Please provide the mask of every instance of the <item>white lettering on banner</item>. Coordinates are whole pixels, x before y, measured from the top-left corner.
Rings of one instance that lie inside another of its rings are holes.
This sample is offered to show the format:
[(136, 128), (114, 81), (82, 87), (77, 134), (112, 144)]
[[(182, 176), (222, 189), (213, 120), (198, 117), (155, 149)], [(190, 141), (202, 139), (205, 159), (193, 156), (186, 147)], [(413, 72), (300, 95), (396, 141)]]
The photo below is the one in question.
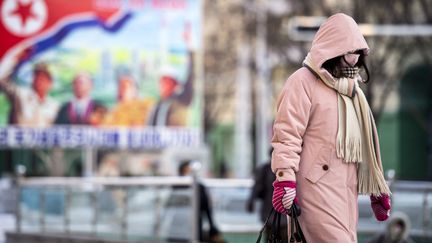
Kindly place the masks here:
[(154, 146), (153, 141), (153, 129), (146, 132), (136, 129), (138, 130), (131, 130), (128, 135), (128, 142), (130, 146), (130, 148), (135, 148), (133, 149), (140, 148), (142, 144), (144, 144), (149, 147), (153, 147)]
[(37, 134), (37, 130), (35, 129), (36, 130), (31, 130), (27, 132), (20, 130), (19, 131), (17, 134), (18, 141), (19, 145), (28, 144), (30, 147), (34, 147), (37, 143), (38, 139), (39, 141)]
[(127, 148), (128, 146), (128, 136), (127, 132), (128, 133), (127, 129), (122, 128), (119, 132), (118, 145), (119, 148)]
[(58, 146), (64, 148), (94, 147), (99, 148), (110, 148), (159, 149), (167, 147), (199, 147), (201, 144), (201, 138), (199, 129), (187, 128), (151, 128), (151, 127), (139, 129), (133, 128), (123, 128), (119, 129), (109, 128), (100, 128), (68, 126), (56, 126), (48, 128), (34, 128), (9, 126), (7, 127), (0, 127), (0, 147), (23, 148), (46, 148)]
[(6, 131), (2, 130), (0, 132), (0, 146), (6, 146), (7, 142), (7, 135)]
[(6, 140), (7, 141), (5, 145), (5, 146), (9, 146), (12, 147), (16, 146), (15, 142), (16, 140), (14, 139), (15, 135), (15, 131), (16, 129), (12, 127), (11, 128), (5, 131), (6, 137), (7, 137)]

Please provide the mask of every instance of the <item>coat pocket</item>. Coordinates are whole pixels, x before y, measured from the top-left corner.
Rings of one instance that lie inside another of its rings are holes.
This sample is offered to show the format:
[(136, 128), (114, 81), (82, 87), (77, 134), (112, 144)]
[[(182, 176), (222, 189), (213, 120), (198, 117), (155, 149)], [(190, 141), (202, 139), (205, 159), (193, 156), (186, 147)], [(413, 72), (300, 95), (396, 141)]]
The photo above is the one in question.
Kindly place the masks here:
[(318, 154), (312, 166), (307, 173), (305, 177), (308, 180), (313, 183), (317, 183), (321, 178), (329, 172), (331, 168), (331, 163), (330, 165), (331, 160), (332, 150), (329, 148), (324, 147), (320, 149)]

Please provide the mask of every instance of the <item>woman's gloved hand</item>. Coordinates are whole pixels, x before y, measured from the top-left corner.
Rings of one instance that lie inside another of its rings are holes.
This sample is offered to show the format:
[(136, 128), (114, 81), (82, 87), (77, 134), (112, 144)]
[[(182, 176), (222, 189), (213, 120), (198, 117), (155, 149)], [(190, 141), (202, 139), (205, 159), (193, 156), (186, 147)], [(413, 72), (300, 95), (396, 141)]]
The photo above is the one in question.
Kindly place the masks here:
[(370, 196), (372, 210), (373, 210), (375, 217), (378, 221), (383, 221), (387, 220), (390, 214), (391, 206), (391, 201), (389, 196), (385, 194), (378, 197), (376, 196)]
[(289, 212), (286, 210), (290, 209), (293, 203), (297, 203), (296, 192), (296, 182), (294, 181), (279, 181), (275, 180), (273, 184), (274, 190), (273, 192), (272, 203), (275, 210), (280, 213), (286, 214)]

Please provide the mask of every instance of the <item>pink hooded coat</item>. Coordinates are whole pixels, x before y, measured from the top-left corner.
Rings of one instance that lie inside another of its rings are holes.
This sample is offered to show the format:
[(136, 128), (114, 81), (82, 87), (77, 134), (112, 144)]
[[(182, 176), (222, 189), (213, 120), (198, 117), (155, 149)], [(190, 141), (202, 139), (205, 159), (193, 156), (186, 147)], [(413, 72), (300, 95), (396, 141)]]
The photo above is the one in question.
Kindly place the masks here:
[[(302, 67), (290, 76), (286, 82), (278, 100), (277, 113), (273, 129), (272, 145), (274, 149), (272, 157), (272, 169), (275, 173), (279, 181), (291, 180), (297, 182), (297, 196), (302, 213), (299, 219), (307, 241), (313, 243), (339, 242), (344, 243), (357, 242), (356, 230), (358, 221), (357, 188), (357, 171), (355, 163), (346, 163), (336, 156), (336, 145), (338, 126), (338, 109), (337, 92), (327, 86), (306, 68)], [(352, 18), (344, 14), (335, 14), (322, 24), (313, 41), (310, 53), (313, 62), (319, 67), (327, 60), (357, 50), (363, 50), (367, 55), (369, 48), (356, 23)]]

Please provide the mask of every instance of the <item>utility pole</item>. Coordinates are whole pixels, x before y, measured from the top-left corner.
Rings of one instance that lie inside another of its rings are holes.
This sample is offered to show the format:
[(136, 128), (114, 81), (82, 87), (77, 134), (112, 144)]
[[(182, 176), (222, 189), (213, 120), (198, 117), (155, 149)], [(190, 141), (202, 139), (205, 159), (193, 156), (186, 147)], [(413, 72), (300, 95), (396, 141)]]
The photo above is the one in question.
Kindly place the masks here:
[(269, 102), (271, 95), (268, 78), (267, 55), (267, 8), (266, 1), (262, 0), (256, 0), (257, 31), (255, 60), (257, 68), (256, 99), (256, 110), (255, 114), (256, 130), (256, 139), (255, 156), (257, 164), (266, 162), (268, 159), (268, 151), (270, 140), (270, 119), (269, 121), (270, 113), (270, 102)]
[(236, 112), (235, 135), (235, 172), (237, 178), (245, 178), (249, 176), (251, 171), (252, 157), (251, 151), (252, 145), (251, 141), (252, 141), (250, 134), (252, 125), (252, 109), (251, 104), (252, 98), (251, 93), (252, 89), (251, 84), (250, 69), (249, 71), (250, 63), (250, 47), (248, 43), (243, 42), (239, 47), (237, 52), (238, 60), (237, 69), (236, 92)]

